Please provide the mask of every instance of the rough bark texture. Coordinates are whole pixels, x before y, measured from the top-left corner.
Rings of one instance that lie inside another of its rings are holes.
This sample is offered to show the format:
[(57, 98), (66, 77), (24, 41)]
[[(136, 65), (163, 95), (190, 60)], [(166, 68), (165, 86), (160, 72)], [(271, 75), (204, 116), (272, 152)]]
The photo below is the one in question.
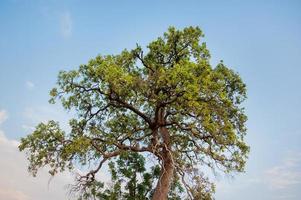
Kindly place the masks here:
[(173, 176), (174, 167), (173, 165), (172, 158), (170, 154), (167, 150), (163, 150), (166, 152), (163, 152), (163, 163), (161, 171), (160, 178), (158, 182), (152, 199), (155, 200), (167, 200), (167, 196), (169, 191), (171, 180)]
[[(160, 131), (163, 141), (164, 146), (162, 152), (160, 153), (162, 164), (161, 173), (152, 199), (155, 200), (167, 200), (169, 190), (173, 175), (174, 169), (174, 165), (172, 156), (171, 152), (170, 135), (168, 130), (166, 127), (162, 127), (161, 126)], [(159, 118), (159, 124), (165, 123), (164, 118), (164, 112), (162, 109)]]

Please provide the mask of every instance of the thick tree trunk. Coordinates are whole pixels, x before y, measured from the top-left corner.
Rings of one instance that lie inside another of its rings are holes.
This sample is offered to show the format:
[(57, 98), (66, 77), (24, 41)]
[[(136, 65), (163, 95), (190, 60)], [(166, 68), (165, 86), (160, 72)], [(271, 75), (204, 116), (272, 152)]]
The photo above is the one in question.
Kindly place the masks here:
[[(153, 195), (152, 200), (167, 200), (168, 195), (171, 183), (173, 177), (174, 169), (173, 156), (172, 158), (171, 147), (170, 136), (169, 132), (167, 128), (163, 126), (159, 128), (160, 133), (163, 140), (164, 148), (163, 148), (161, 153), (160, 154), (160, 158), (162, 162), (162, 166), (160, 175), (155, 191)], [(165, 123), (164, 118), (164, 111), (162, 108), (158, 113), (158, 121), (161, 125)]]
[(172, 159), (170, 154), (167, 150), (163, 152), (163, 165), (161, 170), (160, 177), (157, 184), (154, 194), (152, 198), (154, 200), (167, 200), (168, 193), (170, 188), (170, 185), (172, 180), (174, 169)]

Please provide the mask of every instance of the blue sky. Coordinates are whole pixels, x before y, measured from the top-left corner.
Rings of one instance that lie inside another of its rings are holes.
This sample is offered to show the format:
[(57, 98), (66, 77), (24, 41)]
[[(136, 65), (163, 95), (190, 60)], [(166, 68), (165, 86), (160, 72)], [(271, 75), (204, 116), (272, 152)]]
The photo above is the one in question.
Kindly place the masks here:
[[(66, 122), (69, 116), (58, 106), (48, 105), (48, 92), (54, 85), (59, 71), (75, 68), (99, 54), (115, 54), (126, 48), (134, 48), (137, 42), (143, 46), (162, 34), (170, 26), (181, 28), (188, 26), (200, 26), (204, 32), (207, 45), (211, 52), (213, 66), (220, 60), (240, 74), (248, 86), (248, 99), (245, 103), (246, 111), (249, 118), (247, 142), (252, 147), (245, 174), (238, 175), (233, 178), (218, 175), (216, 200), (261, 199), (265, 200), (280, 199), (301, 199), (301, 173), (301, 91), (301, 63), (301, 1), (184, 1), (61, 1), (57, 0), (41, 1), (2, 0), (0, 4), (0, 131), (0, 156), (1, 160), (0, 171), (0, 199), (18, 200), (65, 199), (65, 192), (57, 187), (73, 181), (66, 175), (56, 179), (57, 185), (48, 187), (48, 178), (42, 171), (40, 177), (33, 179), (26, 174), (24, 156), (19, 154), (16, 150), (17, 141), (30, 132), (38, 122), (53, 119)], [(7, 177), (10, 172), (15, 179)]]

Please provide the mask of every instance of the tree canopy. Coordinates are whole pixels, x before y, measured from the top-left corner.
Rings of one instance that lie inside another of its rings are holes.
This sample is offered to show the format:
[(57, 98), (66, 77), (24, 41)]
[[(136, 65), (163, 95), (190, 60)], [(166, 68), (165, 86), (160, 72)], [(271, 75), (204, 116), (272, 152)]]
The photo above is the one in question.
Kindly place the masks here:
[[(201, 40), (204, 36), (199, 27), (188, 27), (180, 30), (171, 26), (165, 34), (150, 43), (145, 51), (139, 44), (133, 50), (125, 50), (117, 55), (100, 55), (75, 70), (59, 72), (57, 87), (51, 90), (51, 104), (59, 100), (65, 109), (75, 111), (78, 115), (70, 121), (70, 133), (61, 129), (58, 122), (54, 121), (39, 124), (33, 133), (21, 139), (20, 150), (28, 151), (29, 170), (35, 176), (38, 169), (45, 166), (50, 168), (50, 174), (54, 175), (61, 171), (91, 164), (94, 168), (84, 174), (77, 175), (74, 189), (83, 192), (81, 197), (88, 199), (92, 196), (98, 194), (99, 199), (117, 199), (131, 199), (132, 193), (144, 194), (134, 199), (176, 199), (184, 196), (188, 199), (212, 199), (215, 188), (209, 181), (201, 170), (204, 166), (227, 173), (243, 171), (249, 150), (248, 146), (244, 141), (246, 130), (245, 123), (247, 119), (242, 104), (246, 97), (246, 87), (239, 75), (225, 65), (222, 61), (213, 68), (210, 63), (210, 54), (205, 43)], [(109, 163), (114, 187), (109, 188), (105, 186), (98, 180), (96, 175), (106, 162)], [(147, 165), (153, 165), (149, 172), (145, 167), (145, 158), (150, 158), (157, 162), (148, 162)], [(114, 189), (125, 194), (114, 197)], [(120, 185), (120, 174), (126, 183)], [(140, 179), (134, 178), (138, 172)]]

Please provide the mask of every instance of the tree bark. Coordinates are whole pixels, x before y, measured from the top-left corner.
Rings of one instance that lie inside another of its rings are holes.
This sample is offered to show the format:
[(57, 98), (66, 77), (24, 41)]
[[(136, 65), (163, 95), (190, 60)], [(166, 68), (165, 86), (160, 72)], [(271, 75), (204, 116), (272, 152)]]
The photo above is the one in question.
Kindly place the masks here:
[(167, 200), (168, 193), (170, 188), (170, 185), (172, 180), (174, 169), (172, 158), (170, 152), (169, 153), (167, 149), (165, 150), (164, 150), (162, 154), (163, 158), (163, 163), (159, 179), (154, 193), (152, 199), (155, 200)]
[[(161, 126), (160, 131), (163, 141), (164, 147), (162, 150), (161, 154), (162, 166), (160, 175), (154, 194), (152, 198), (154, 200), (167, 200), (168, 195), (173, 175), (174, 169), (174, 165), (171, 151), (170, 136), (168, 129), (166, 127), (162, 127)], [(159, 119), (162, 123), (163, 119), (163, 110)]]

